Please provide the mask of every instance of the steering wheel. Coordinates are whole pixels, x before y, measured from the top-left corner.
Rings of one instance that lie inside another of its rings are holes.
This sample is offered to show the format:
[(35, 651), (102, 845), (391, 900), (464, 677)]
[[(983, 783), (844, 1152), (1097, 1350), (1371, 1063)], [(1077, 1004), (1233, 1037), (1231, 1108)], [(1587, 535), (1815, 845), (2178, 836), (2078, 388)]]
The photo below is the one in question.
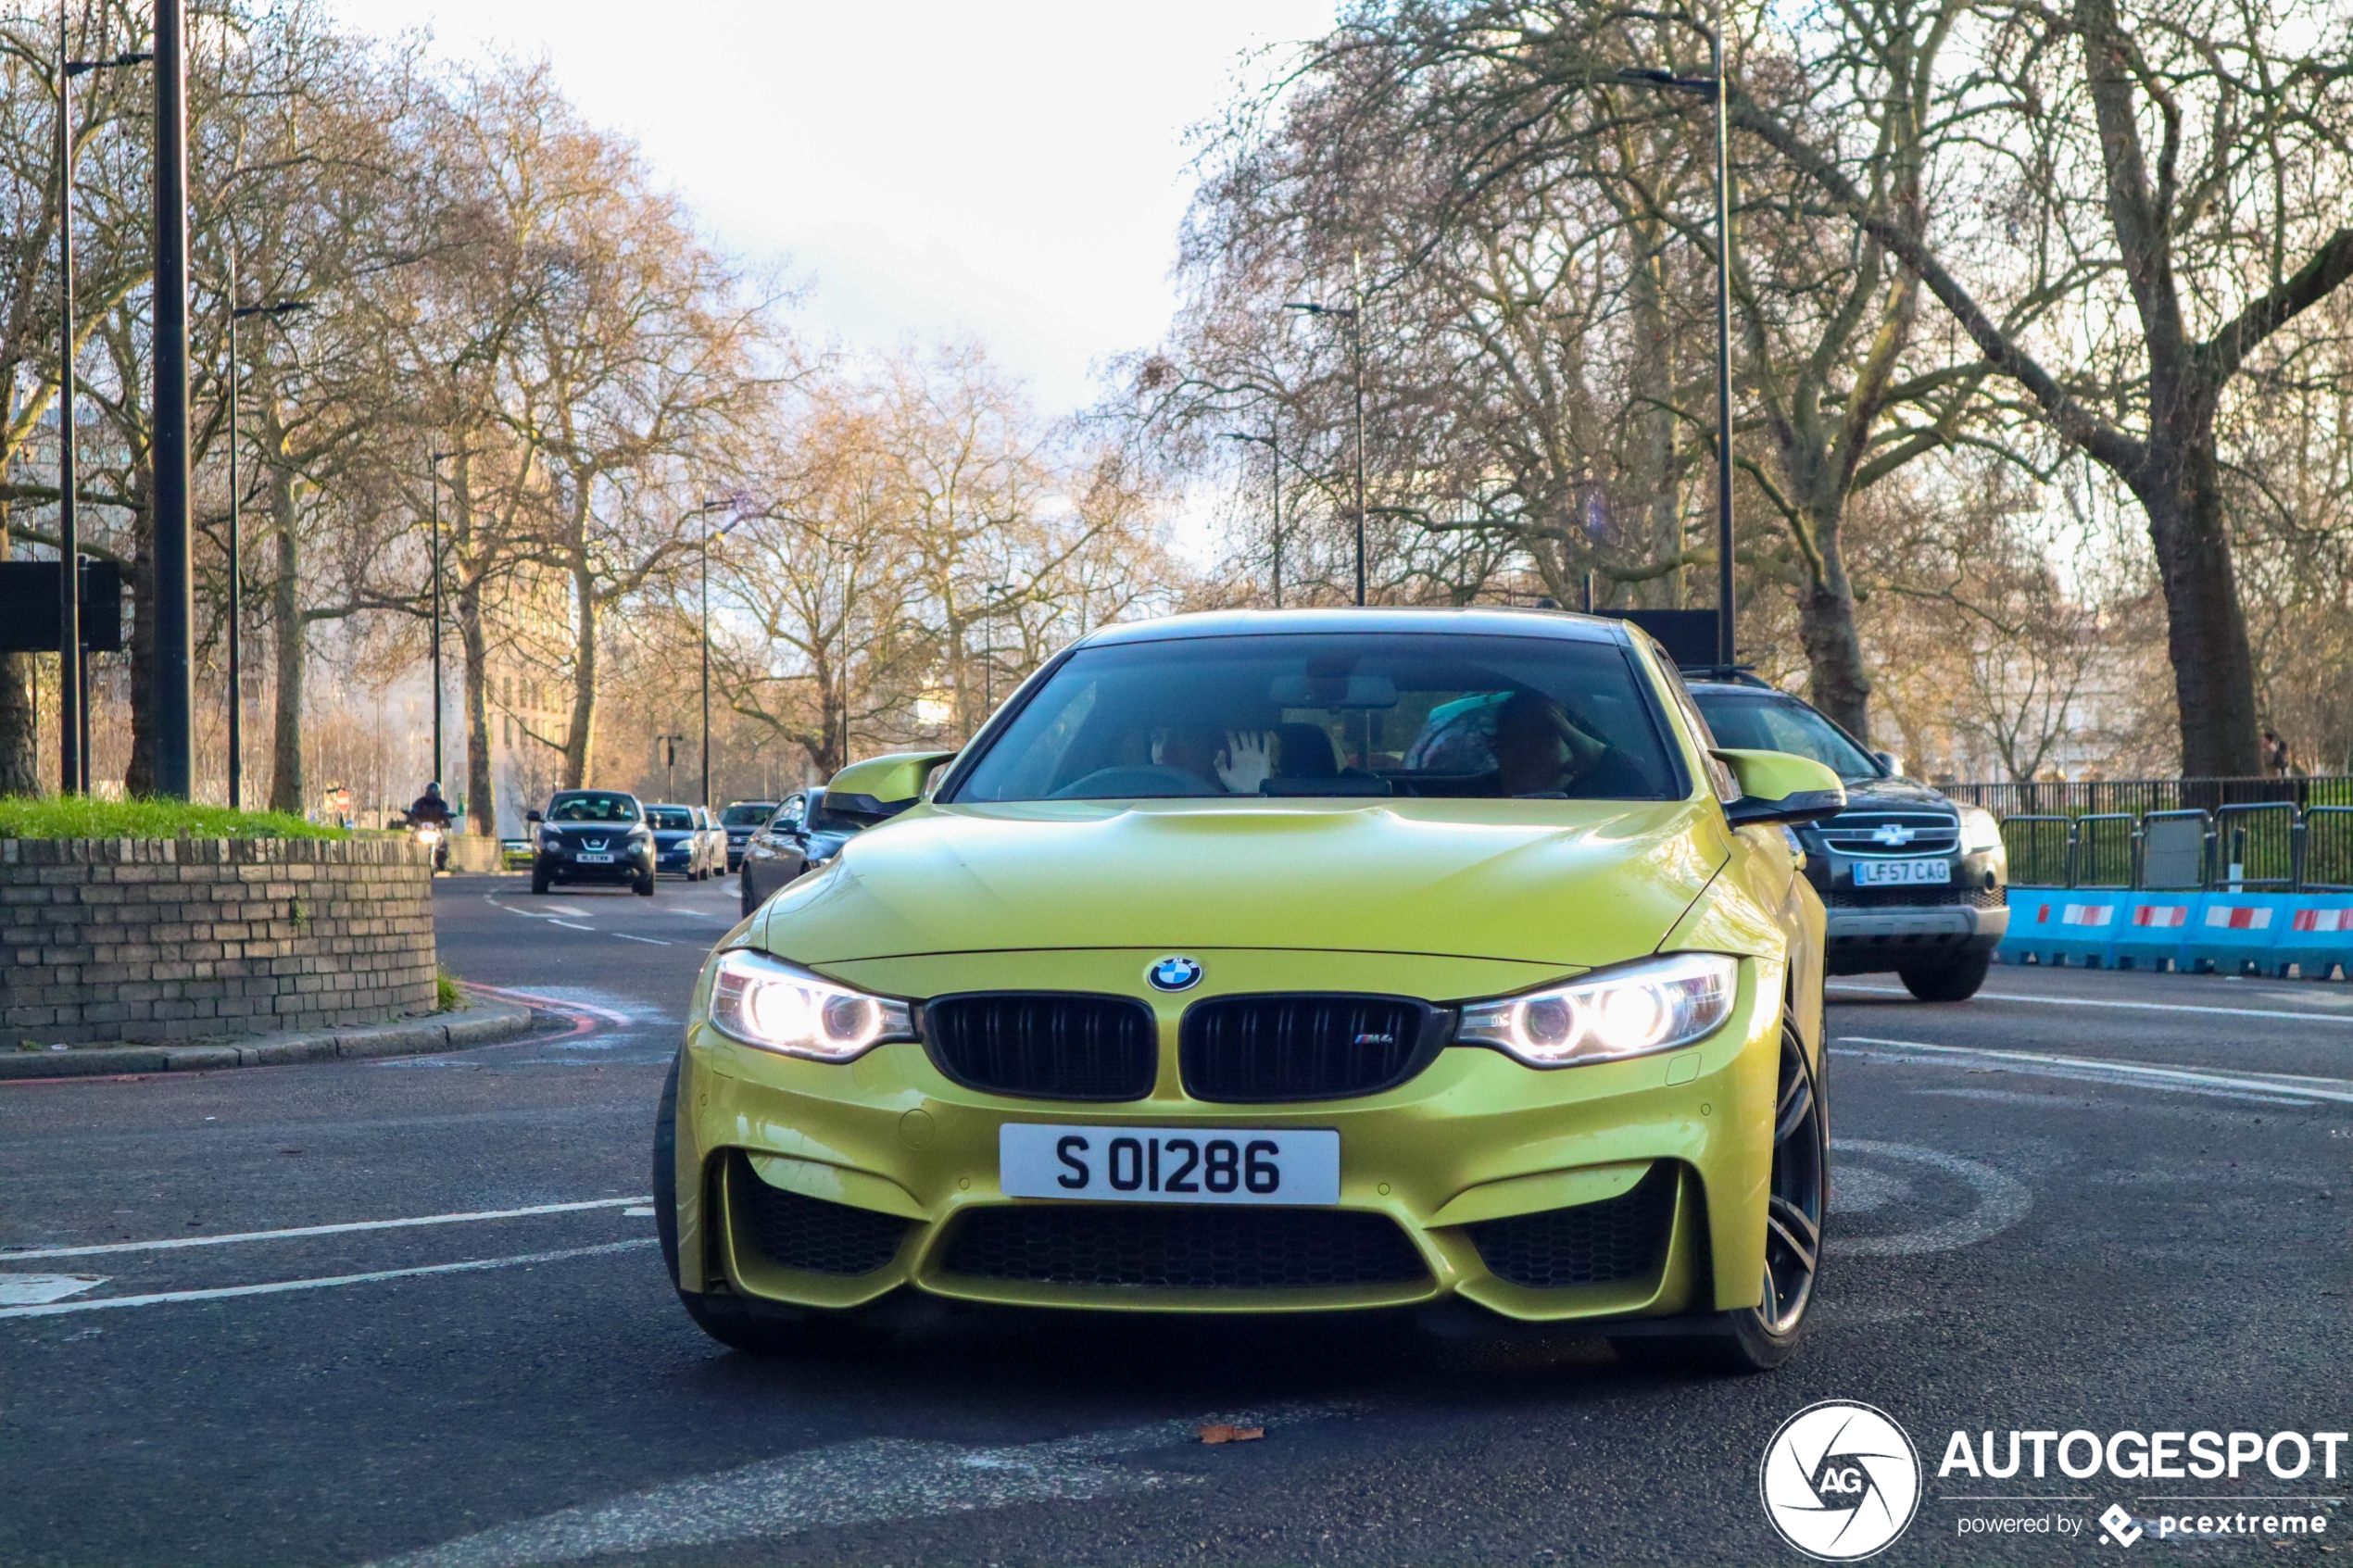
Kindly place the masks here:
[(1092, 771), (1053, 791), (1049, 799), (1188, 797), (1203, 797), (1226, 793), (1185, 770), (1163, 764), (1113, 766)]

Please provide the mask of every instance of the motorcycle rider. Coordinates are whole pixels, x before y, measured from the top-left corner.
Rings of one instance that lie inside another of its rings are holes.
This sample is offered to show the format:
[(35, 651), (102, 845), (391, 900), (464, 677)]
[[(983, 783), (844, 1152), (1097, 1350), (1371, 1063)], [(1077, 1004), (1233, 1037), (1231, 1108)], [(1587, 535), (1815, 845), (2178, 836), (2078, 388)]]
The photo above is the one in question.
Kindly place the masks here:
[(433, 825), (447, 830), (453, 820), (453, 814), (442, 795), (438, 781), (428, 784), (423, 794), (408, 809), (408, 822), (411, 827)]

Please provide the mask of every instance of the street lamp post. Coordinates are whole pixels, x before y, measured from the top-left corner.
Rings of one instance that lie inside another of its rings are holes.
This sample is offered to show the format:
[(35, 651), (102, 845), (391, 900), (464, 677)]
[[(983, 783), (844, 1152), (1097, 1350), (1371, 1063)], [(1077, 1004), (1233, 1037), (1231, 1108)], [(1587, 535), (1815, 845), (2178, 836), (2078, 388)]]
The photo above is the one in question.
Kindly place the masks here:
[(59, 181), (60, 341), (58, 464), (59, 514), (59, 649), (60, 794), (86, 793), (89, 785), (86, 703), (81, 629), (75, 406), (76, 397), (75, 259), (73, 245), (73, 144), (70, 80), (98, 69), (126, 67), (153, 60), (152, 53), (123, 53), (107, 59), (69, 59), (67, 0), (59, 0), (57, 144)]
[(1282, 608), (1282, 546), (1283, 538), (1280, 474), (1280, 456), (1277, 421), (1270, 415), (1267, 434), (1263, 436), (1246, 433), (1224, 432), (1224, 439), (1267, 446), (1270, 453), (1272, 508), (1271, 558), (1273, 605), (1277, 609)]
[(442, 555), (438, 504), (441, 483), (439, 464), (455, 454), (429, 450), (429, 483), (431, 498), (430, 627), (433, 709), (432, 731), (432, 777), (434, 783), (443, 783), (444, 747), (444, 699), (442, 649)]
[(188, 247), (185, 86), (185, 0), (155, 0), (154, 200), (152, 519), (154, 533), (151, 724), (155, 759), (153, 784), (158, 796), (184, 800), (191, 797), (193, 621), (188, 406)]
[[(711, 542), (714, 536), (708, 521), (708, 513), (732, 504), (728, 499), (707, 501), (693, 512), (703, 521), (700, 558), (701, 782), (700, 802), (707, 809), (711, 796), (711, 721), (709, 561)], [(737, 518), (717, 532), (722, 538), (742, 520)]]
[(311, 307), (307, 300), (287, 300), (248, 307), (238, 306), (237, 257), (233, 244), (231, 250), (228, 329), (228, 439), (230, 473), (228, 657), (230, 696), (228, 709), (228, 804), (233, 810), (242, 809), (242, 597), (241, 485), (238, 434), (239, 381), (237, 321), (255, 317), (275, 320)]
[(1366, 604), (1365, 377), (1362, 330), (1363, 297), (1361, 251), (1356, 252), (1352, 262), (1352, 304), (1347, 307), (1333, 307), (1313, 302), (1290, 302), (1285, 307), (1315, 317), (1344, 319), (1349, 324), (1353, 372), (1355, 560), (1354, 603), (1360, 608)]
[(1733, 422), (1730, 366), (1730, 265), (1728, 82), (1724, 56), (1722, 5), (1718, 0), (1710, 31), (1712, 74), (1705, 77), (1679, 77), (1664, 69), (1624, 68), (1617, 72), (1619, 81), (1705, 96), (1714, 104), (1716, 141), (1714, 169), (1717, 246), (1718, 526), (1718, 664), (1728, 670), (1735, 666), (1733, 558)]

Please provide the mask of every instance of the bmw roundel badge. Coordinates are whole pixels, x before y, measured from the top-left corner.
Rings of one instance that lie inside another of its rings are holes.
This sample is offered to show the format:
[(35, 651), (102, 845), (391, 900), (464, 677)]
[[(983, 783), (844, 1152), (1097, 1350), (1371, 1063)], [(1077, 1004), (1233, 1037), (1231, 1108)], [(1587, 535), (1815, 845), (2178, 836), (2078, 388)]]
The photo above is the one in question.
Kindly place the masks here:
[(1198, 984), (1203, 972), (1202, 965), (1196, 960), (1183, 956), (1169, 956), (1160, 960), (1149, 969), (1147, 978), (1154, 988), (1167, 992), (1184, 991)]

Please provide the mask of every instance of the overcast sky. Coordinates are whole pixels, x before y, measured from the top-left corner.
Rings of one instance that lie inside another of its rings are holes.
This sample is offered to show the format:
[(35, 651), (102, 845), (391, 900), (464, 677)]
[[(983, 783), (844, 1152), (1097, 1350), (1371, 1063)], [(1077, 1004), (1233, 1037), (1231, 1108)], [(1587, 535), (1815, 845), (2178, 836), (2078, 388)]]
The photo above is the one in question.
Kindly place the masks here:
[(1092, 362), (1159, 338), (1174, 303), (1168, 274), (1189, 187), (1187, 130), (1225, 107), (1244, 51), (1318, 34), (1333, 17), (1333, 0), (1188, 0), (1184, 5), (1010, 3), (863, 5), (786, 0), (330, 0), (351, 25), (385, 31), (428, 26), (447, 56), (495, 46), (551, 59), (560, 83), (594, 123), (635, 136), (659, 173), (699, 210), (722, 245), (750, 261), (786, 259), (811, 286), (799, 320), (812, 334), (873, 349), (969, 334), (1029, 383), (1042, 410), (1058, 413), (1088, 401)]

